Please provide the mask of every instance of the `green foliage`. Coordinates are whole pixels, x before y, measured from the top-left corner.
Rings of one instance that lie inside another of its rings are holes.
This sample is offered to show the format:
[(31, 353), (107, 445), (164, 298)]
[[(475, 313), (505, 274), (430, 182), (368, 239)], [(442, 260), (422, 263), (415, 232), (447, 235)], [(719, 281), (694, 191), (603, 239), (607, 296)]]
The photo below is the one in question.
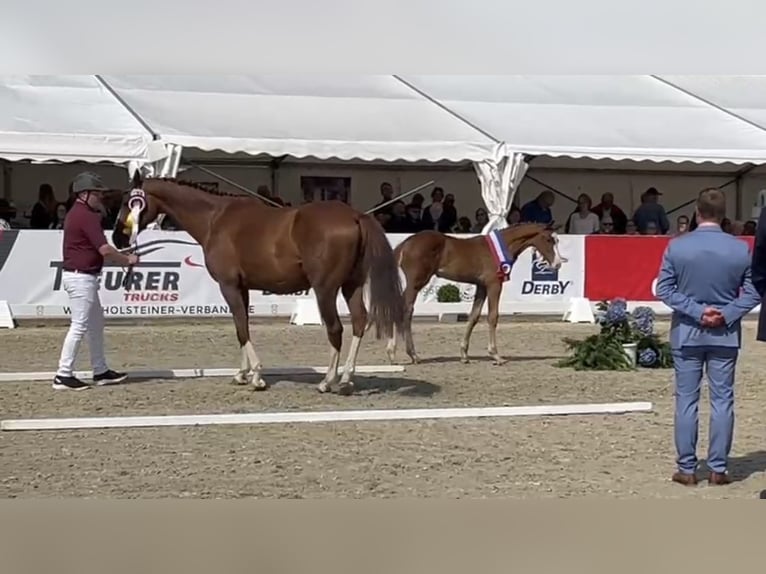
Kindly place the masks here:
[(596, 319), (601, 331), (582, 340), (564, 339), (568, 349), (572, 352), (571, 356), (559, 362), (559, 367), (570, 367), (576, 370), (631, 370), (634, 368), (622, 347), (626, 344), (637, 344), (638, 366), (645, 368), (672, 368), (673, 360), (669, 343), (662, 341), (654, 331), (655, 314), (650, 307), (638, 307), (631, 313), (627, 313), (627, 303), (620, 298), (610, 302), (604, 301), (597, 304)]
[(574, 352), (571, 356), (558, 362), (559, 367), (571, 367), (577, 370), (634, 370), (620, 342), (612, 337), (599, 333), (590, 336), (583, 340), (563, 339), (569, 350)]
[(456, 285), (452, 284), (445, 284), (438, 288), (436, 295), (438, 302), (449, 303), (457, 303), (462, 301), (461, 296), (460, 290)]

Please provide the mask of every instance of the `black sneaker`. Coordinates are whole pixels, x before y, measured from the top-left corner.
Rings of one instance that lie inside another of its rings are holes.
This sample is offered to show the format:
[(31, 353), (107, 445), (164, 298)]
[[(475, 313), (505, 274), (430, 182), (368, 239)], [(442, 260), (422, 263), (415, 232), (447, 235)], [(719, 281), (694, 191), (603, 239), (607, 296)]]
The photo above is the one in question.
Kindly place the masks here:
[(76, 390), (76, 391), (89, 389), (90, 385), (73, 376), (66, 376), (56, 375), (53, 382), (52, 387), (56, 390)]
[(102, 373), (93, 376), (93, 380), (96, 385), (100, 386), (119, 383), (127, 379), (127, 373), (122, 373), (116, 372), (110, 369)]

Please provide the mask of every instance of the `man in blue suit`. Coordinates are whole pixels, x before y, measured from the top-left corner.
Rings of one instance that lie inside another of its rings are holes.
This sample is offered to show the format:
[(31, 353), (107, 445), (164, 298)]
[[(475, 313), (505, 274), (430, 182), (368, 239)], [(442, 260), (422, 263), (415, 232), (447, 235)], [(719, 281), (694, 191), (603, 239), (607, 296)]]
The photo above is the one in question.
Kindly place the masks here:
[(709, 383), (711, 410), (707, 464), (709, 471), (708, 482), (712, 485), (728, 484), (727, 463), (732, 444), (734, 420), (734, 384), (736, 364), (741, 343), (741, 319), (761, 302), (751, 280), (751, 260), (746, 243), (722, 231), (720, 225), (725, 215), (725, 197), (718, 188), (702, 190), (697, 201), (696, 216), (698, 225), (695, 230), (671, 240), (664, 254), (656, 288), (657, 297), (673, 310), (670, 333), (670, 342), (673, 352), (675, 376), (675, 441), (678, 471), (672, 477), (672, 481), (685, 485), (696, 485), (698, 410), (702, 374), (706, 371)]

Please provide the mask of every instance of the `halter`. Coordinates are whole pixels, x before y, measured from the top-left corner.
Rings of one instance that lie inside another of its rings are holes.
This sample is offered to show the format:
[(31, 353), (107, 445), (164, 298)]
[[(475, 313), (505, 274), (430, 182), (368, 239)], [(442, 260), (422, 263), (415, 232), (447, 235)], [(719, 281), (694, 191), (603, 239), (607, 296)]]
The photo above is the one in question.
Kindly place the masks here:
[(501, 282), (505, 282), (509, 280), (513, 265), (515, 260), (509, 252), (507, 247), (504, 242), (500, 230), (494, 230), (485, 235), (490, 251), (497, 266), (497, 277)]
[[(136, 252), (138, 248), (138, 237), (141, 212), (146, 208), (146, 196), (144, 190), (139, 188), (135, 188), (131, 190), (128, 198), (127, 205), (129, 212), (126, 218), (125, 229), (130, 231), (130, 250)], [(123, 289), (129, 290), (130, 278), (132, 271), (132, 264), (125, 273), (123, 283)]]

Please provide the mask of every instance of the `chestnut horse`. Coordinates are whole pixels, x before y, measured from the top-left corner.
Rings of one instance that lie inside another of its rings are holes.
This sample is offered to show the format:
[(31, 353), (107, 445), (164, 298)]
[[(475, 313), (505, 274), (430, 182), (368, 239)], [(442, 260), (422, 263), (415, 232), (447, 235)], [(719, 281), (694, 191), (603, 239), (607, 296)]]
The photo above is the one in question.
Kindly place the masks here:
[[(488, 298), (489, 354), (497, 365), (505, 363), (497, 351), (496, 334), (499, 312), (499, 304), (503, 283), (510, 274), (511, 267), (523, 251), (530, 247), (536, 249), (550, 267), (557, 269), (563, 264), (558, 249), (558, 239), (555, 232), (558, 228), (535, 223), (522, 223), (503, 229), (497, 236), (505, 248), (509, 261), (503, 262), (496, 259), (488, 241), (489, 235), (482, 235), (469, 238), (455, 238), (436, 231), (428, 230), (419, 232), (409, 237), (395, 248), (395, 257), (406, 278), (404, 328), (402, 332), (405, 340), (406, 350), (413, 363), (419, 362), (412, 336), (412, 320), (414, 305), (418, 294), (434, 275), (453, 281), (476, 285), (475, 294), (464, 337), (460, 346), (461, 362), (468, 363), (468, 351), (471, 334), (480, 317), (483, 304)], [(387, 352), (391, 362), (395, 361), (396, 343), (396, 332), (388, 341)], [(500, 266), (505, 264), (506, 268), (501, 271)]]
[(207, 271), (217, 283), (232, 314), (241, 351), (241, 367), (233, 381), (238, 384), (252, 383), (258, 391), (268, 387), (261, 377), (262, 364), (251, 341), (249, 330), (249, 290), (258, 289), (284, 295), (313, 288), (331, 347), (329, 369), (317, 388), (321, 392), (328, 392), (337, 381), (343, 329), (337, 310), (337, 294), (341, 291), (350, 311), (353, 337), (338, 389), (339, 394), (351, 394), (359, 346), (368, 323), (368, 314), (364, 300), (365, 284), (369, 281), (369, 323), (376, 325), (377, 338), (393, 336), (395, 326), (401, 326), (404, 311), (401, 282), (393, 251), (383, 230), (376, 220), (339, 201), (325, 201), (294, 207), (274, 208), (253, 197), (212, 192), (192, 183), (156, 178), (142, 179), (138, 172), (133, 178), (133, 189), (121, 204), (112, 240), (118, 248), (129, 247), (132, 237), (163, 213), (169, 215), (202, 246)]

